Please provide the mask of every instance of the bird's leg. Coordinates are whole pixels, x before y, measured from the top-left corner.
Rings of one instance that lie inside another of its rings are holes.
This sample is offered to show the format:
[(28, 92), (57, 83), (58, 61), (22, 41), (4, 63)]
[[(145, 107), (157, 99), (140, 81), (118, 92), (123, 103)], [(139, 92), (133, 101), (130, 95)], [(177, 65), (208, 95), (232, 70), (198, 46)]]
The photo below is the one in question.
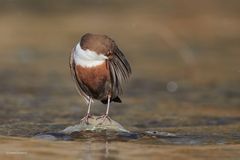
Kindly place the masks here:
[(93, 117), (92, 116), (90, 113), (91, 106), (92, 100), (90, 97), (88, 104), (88, 110), (86, 115), (79, 121), (84, 122), (87, 124), (89, 124), (88, 119)]
[(107, 118), (111, 123), (111, 117), (110, 119), (109, 115), (110, 101), (111, 97), (109, 94), (108, 96), (107, 109), (105, 114), (97, 118), (98, 119), (102, 119), (103, 118), (102, 122), (100, 123), (103, 123)]

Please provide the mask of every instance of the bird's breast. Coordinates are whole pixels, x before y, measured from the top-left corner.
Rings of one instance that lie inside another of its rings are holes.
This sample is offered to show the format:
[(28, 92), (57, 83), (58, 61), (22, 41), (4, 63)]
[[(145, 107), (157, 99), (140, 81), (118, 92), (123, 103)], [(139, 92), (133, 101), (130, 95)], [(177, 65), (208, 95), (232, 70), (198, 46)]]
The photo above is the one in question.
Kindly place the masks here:
[(106, 62), (103, 63), (94, 67), (84, 67), (80, 65), (76, 65), (75, 70), (76, 68), (77, 78), (81, 81), (82, 81), (85, 86), (87, 86), (94, 98), (100, 99), (106, 96), (107, 96), (108, 93), (110, 89), (110, 73)]
[(73, 53), (73, 57), (75, 62), (77, 65), (81, 65), (83, 67), (89, 67), (87, 68), (95, 67), (104, 63), (108, 58), (109, 57), (107, 57), (103, 54), (102, 53), (98, 53), (94, 51), (87, 49), (86, 50), (82, 49), (79, 43), (78, 43), (75, 48)]

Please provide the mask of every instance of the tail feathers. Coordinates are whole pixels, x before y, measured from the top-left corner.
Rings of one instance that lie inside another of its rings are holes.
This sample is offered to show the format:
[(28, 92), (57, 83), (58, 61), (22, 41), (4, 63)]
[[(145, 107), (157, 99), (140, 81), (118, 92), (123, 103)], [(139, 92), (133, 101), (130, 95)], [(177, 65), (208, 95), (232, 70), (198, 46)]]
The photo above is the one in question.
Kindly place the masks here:
[(121, 103), (122, 102), (120, 98), (118, 96), (116, 97), (111, 101), (113, 101), (119, 103)]
[[(111, 103), (113, 101), (114, 102), (121, 103), (122, 102), (120, 98), (118, 96), (113, 99), (111, 99)], [(109, 100), (105, 99), (100, 101), (104, 104), (107, 104), (107, 101)]]

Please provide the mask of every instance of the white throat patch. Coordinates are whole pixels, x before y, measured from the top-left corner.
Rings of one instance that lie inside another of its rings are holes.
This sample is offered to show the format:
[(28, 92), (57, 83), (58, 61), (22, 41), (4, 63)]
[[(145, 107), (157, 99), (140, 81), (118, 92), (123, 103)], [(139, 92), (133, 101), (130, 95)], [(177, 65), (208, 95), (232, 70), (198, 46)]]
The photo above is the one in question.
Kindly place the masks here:
[(108, 57), (103, 54), (98, 54), (95, 52), (88, 49), (87, 50), (83, 50), (80, 45), (79, 43), (78, 43), (75, 48), (74, 52), (74, 56), (73, 56), (75, 61), (77, 65), (81, 65), (83, 67), (95, 67), (95, 66), (103, 64)]

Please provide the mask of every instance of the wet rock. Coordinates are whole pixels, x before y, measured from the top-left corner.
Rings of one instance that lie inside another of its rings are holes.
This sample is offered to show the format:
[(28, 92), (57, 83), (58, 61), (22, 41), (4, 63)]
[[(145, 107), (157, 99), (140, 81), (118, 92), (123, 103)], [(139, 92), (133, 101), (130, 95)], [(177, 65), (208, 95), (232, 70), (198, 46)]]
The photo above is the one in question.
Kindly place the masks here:
[(71, 140), (90, 139), (100, 141), (106, 141), (104, 140), (111, 141), (126, 141), (140, 138), (140, 136), (138, 133), (134, 133), (127, 130), (120, 124), (117, 122), (111, 119), (105, 119), (103, 122), (103, 118), (96, 116), (94, 116), (89, 119), (88, 124), (84, 121), (83, 121), (76, 125), (70, 126), (61, 131), (57, 132), (45, 133), (41, 133), (34, 136), (33, 138), (55, 141), (58, 140)]
[(69, 136), (65, 134), (61, 133), (42, 133), (38, 134), (32, 137), (35, 139), (49, 140), (52, 141), (61, 140), (68, 141), (73, 139)]
[(144, 134), (151, 137), (166, 138), (173, 138), (177, 137), (177, 135), (173, 133), (166, 132), (154, 131), (145, 131)]
[(79, 124), (72, 126), (70, 126), (59, 132), (61, 133), (70, 134), (74, 132), (91, 131), (97, 131), (95, 132), (106, 131), (123, 132), (129, 133), (129, 131), (125, 129), (122, 125), (115, 121), (111, 119), (105, 119), (105, 121), (103, 121), (103, 119), (97, 116), (91, 116), (93, 117), (89, 118), (89, 123), (84, 122), (84, 121), (79, 123)]

